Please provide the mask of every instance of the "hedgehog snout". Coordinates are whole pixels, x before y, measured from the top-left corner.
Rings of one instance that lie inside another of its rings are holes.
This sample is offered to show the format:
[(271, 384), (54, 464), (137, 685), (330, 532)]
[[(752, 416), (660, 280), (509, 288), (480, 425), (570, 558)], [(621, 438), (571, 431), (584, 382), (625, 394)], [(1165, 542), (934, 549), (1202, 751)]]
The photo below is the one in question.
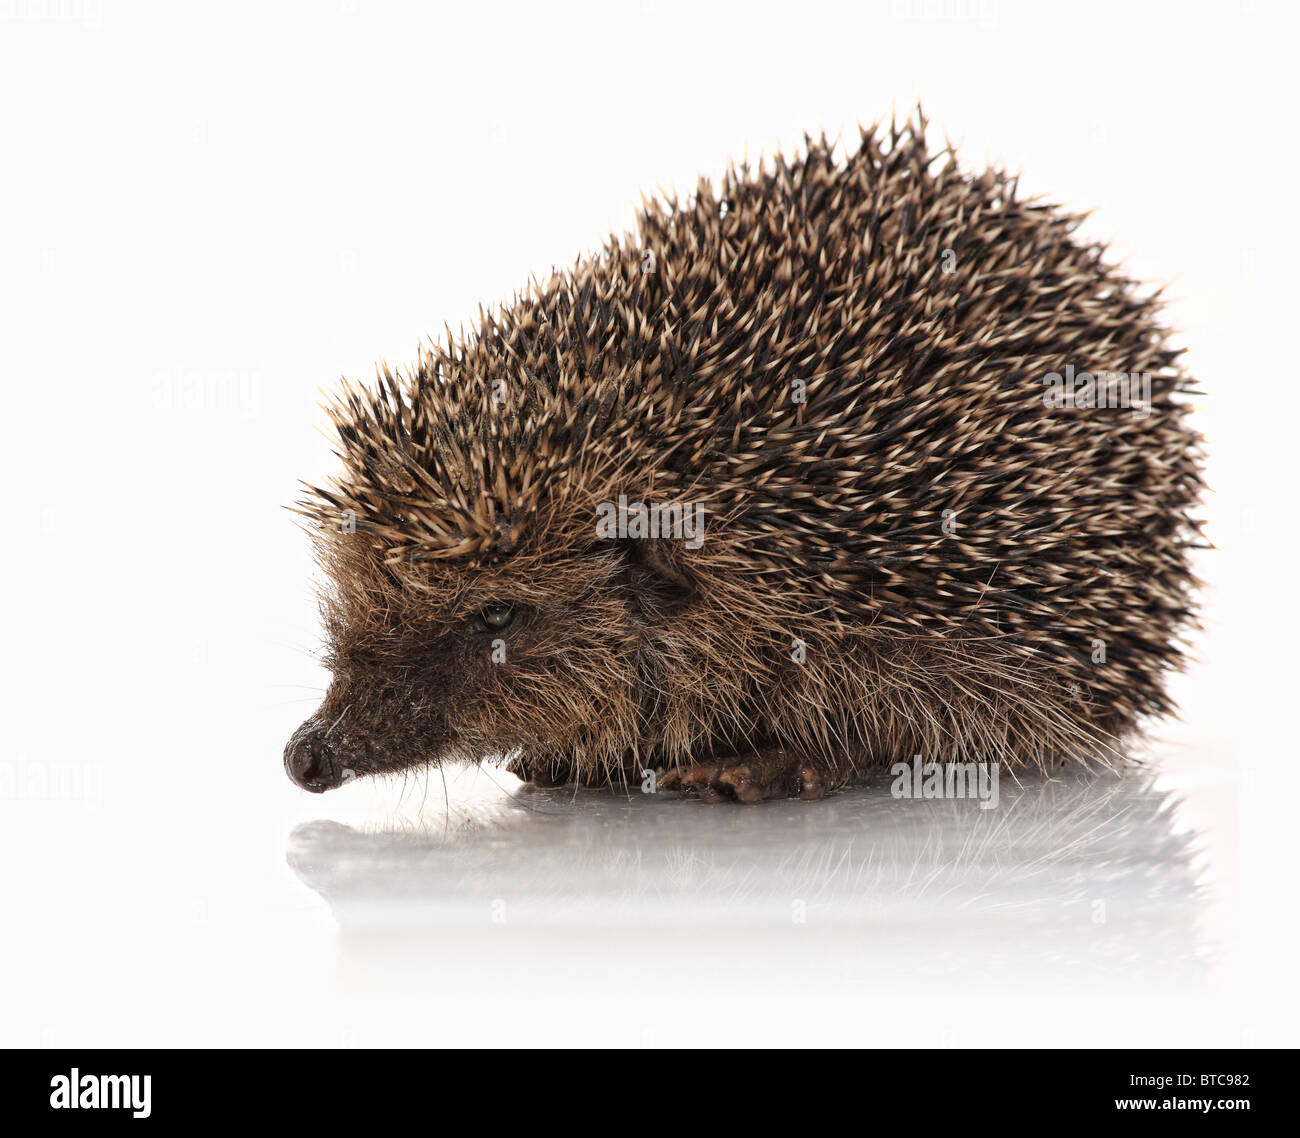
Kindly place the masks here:
[(292, 736), (284, 751), (285, 770), (291, 780), (300, 787), (314, 793), (320, 793), (337, 787), (355, 777), (355, 773), (346, 762), (347, 757), (337, 740), (332, 737), (328, 727), (315, 716), (303, 723)]

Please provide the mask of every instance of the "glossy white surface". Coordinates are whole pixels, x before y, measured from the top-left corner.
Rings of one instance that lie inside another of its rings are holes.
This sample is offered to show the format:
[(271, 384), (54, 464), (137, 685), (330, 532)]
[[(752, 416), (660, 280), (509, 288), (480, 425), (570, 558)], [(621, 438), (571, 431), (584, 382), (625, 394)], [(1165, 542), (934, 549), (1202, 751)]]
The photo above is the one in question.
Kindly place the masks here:
[(60, 1044), (245, 1041), (292, 1045), (533, 1042), (907, 1042), (921, 1046), (999, 1043), (1257, 1039), (1263, 1006), (1236, 959), (1237, 922), (1228, 912), (1237, 884), (1222, 874), (1237, 852), (1225, 827), (1211, 837), (1197, 827), (1237, 790), (1203, 766), (1181, 779), (1152, 774), (1005, 778), (996, 811), (969, 801), (894, 801), (887, 776), (820, 803), (775, 802), (752, 808), (595, 791), (533, 790), (496, 768), (455, 772), (400, 783), (355, 785), (324, 798), (302, 798), (299, 824), (267, 827), (267, 811), (197, 806), (192, 819), (85, 804), (77, 833), (62, 832), (86, 860), (51, 894), (48, 872), (17, 881), (23, 936), (6, 951), (32, 988), (9, 1002), (5, 1042)]
[(842, 953), (838, 967), (898, 968), (909, 974), (941, 975), (959, 969), (1015, 968), (1021, 976), (1045, 969), (1067, 970), (1070, 984), (1118, 975), (1133, 981), (1201, 977), (1213, 949), (1199, 929), (1193, 833), (1177, 831), (1177, 804), (1148, 774), (1121, 778), (1068, 773), (1053, 779), (1026, 773), (993, 811), (971, 801), (899, 801), (891, 798), (889, 774), (820, 803), (775, 802), (751, 809), (648, 795), (564, 789), (491, 794), (400, 827), (357, 829), (330, 820), (301, 824), (292, 833), (286, 856), (301, 880), (327, 900), (348, 944), (383, 934), (441, 951), (462, 939), (472, 944), (499, 936), (494, 924), (517, 935), (585, 927), (630, 935), (672, 923), (707, 937), (834, 934)]

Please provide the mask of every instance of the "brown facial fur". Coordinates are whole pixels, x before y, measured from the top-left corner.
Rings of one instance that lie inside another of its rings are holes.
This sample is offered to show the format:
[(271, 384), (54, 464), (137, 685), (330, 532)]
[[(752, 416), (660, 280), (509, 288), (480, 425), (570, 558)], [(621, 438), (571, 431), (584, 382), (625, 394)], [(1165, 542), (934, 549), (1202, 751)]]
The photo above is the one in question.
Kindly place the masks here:
[[(344, 777), (509, 753), (518, 771), (542, 781), (639, 782), (642, 769), (664, 771), (669, 785), (703, 784), (742, 800), (835, 787), (860, 765), (923, 757), (1043, 764), (1064, 757), (1111, 757), (1141, 716), (1169, 711), (1162, 675), (1182, 659), (1178, 637), (1191, 619), (1189, 556), (1200, 484), (1198, 442), (1176, 393), (1187, 388), (1149, 299), (1070, 236), (1079, 219), (1015, 197), (1014, 182), (999, 173), (962, 174), (948, 152), (928, 154), (921, 123), (864, 136), (856, 155), (837, 161), (823, 140), (797, 160), (730, 172), (719, 196), (703, 181), (692, 204), (650, 202), (636, 238), (612, 239), (604, 252), (485, 317), (474, 337), (427, 350), (409, 379), (385, 371), (376, 391), (348, 387), (335, 409), (344, 473), (304, 503), (332, 589), (325, 611), (334, 681), (321, 708), (290, 742), (285, 761), (301, 783), (323, 790)], [(1151, 374), (1151, 412), (1044, 408), (1042, 376), (1065, 366)], [(619, 499), (704, 506), (704, 545), (692, 551), (680, 540), (598, 540), (596, 506)], [(498, 635), (475, 628), (474, 613), (496, 600), (515, 606), (515, 622)], [(1106, 663), (1092, 662), (1094, 640), (1106, 641)]]

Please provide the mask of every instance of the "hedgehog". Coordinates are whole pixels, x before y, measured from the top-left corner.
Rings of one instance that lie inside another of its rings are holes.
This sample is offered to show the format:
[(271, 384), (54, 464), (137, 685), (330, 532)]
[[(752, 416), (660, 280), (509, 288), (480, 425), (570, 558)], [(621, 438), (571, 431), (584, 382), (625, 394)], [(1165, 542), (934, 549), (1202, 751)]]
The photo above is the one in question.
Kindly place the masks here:
[(932, 147), (922, 113), (859, 130), (856, 148), (808, 135), (797, 154), (731, 164), (718, 186), (702, 177), (692, 195), (644, 197), (636, 229), (484, 312), (470, 332), (425, 344), (406, 373), (381, 364), (371, 386), (345, 381), (329, 406), (342, 470), (296, 504), (326, 583), (320, 607), (332, 680), (319, 709), (290, 738), (283, 761), (297, 786), (319, 793), (355, 778), (495, 759), (530, 783), (666, 791), (711, 802), (823, 797), (877, 766), (923, 758), (1047, 768), (1070, 762), (1124, 766), (1147, 719), (1175, 712), (1165, 680), (1186, 661), (1196, 620), (1192, 551), (1200, 545), (1203, 441), (1188, 422), (1193, 385), (1162, 321), (1164, 301), (1076, 235), (1085, 216), (1018, 193), (1017, 178), (995, 168), (964, 171), (951, 144)]

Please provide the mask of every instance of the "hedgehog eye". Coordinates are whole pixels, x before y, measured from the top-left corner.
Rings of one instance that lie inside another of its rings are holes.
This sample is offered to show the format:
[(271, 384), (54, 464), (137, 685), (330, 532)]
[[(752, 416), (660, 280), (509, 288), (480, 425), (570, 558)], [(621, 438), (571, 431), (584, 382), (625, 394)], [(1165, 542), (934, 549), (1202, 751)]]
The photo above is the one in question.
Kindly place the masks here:
[(512, 604), (505, 602), (494, 602), (483, 607), (476, 615), (474, 619), (475, 625), (485, 631), (500, 631), (505, 629), (513, 622), (515, 615), (515, 608)]

